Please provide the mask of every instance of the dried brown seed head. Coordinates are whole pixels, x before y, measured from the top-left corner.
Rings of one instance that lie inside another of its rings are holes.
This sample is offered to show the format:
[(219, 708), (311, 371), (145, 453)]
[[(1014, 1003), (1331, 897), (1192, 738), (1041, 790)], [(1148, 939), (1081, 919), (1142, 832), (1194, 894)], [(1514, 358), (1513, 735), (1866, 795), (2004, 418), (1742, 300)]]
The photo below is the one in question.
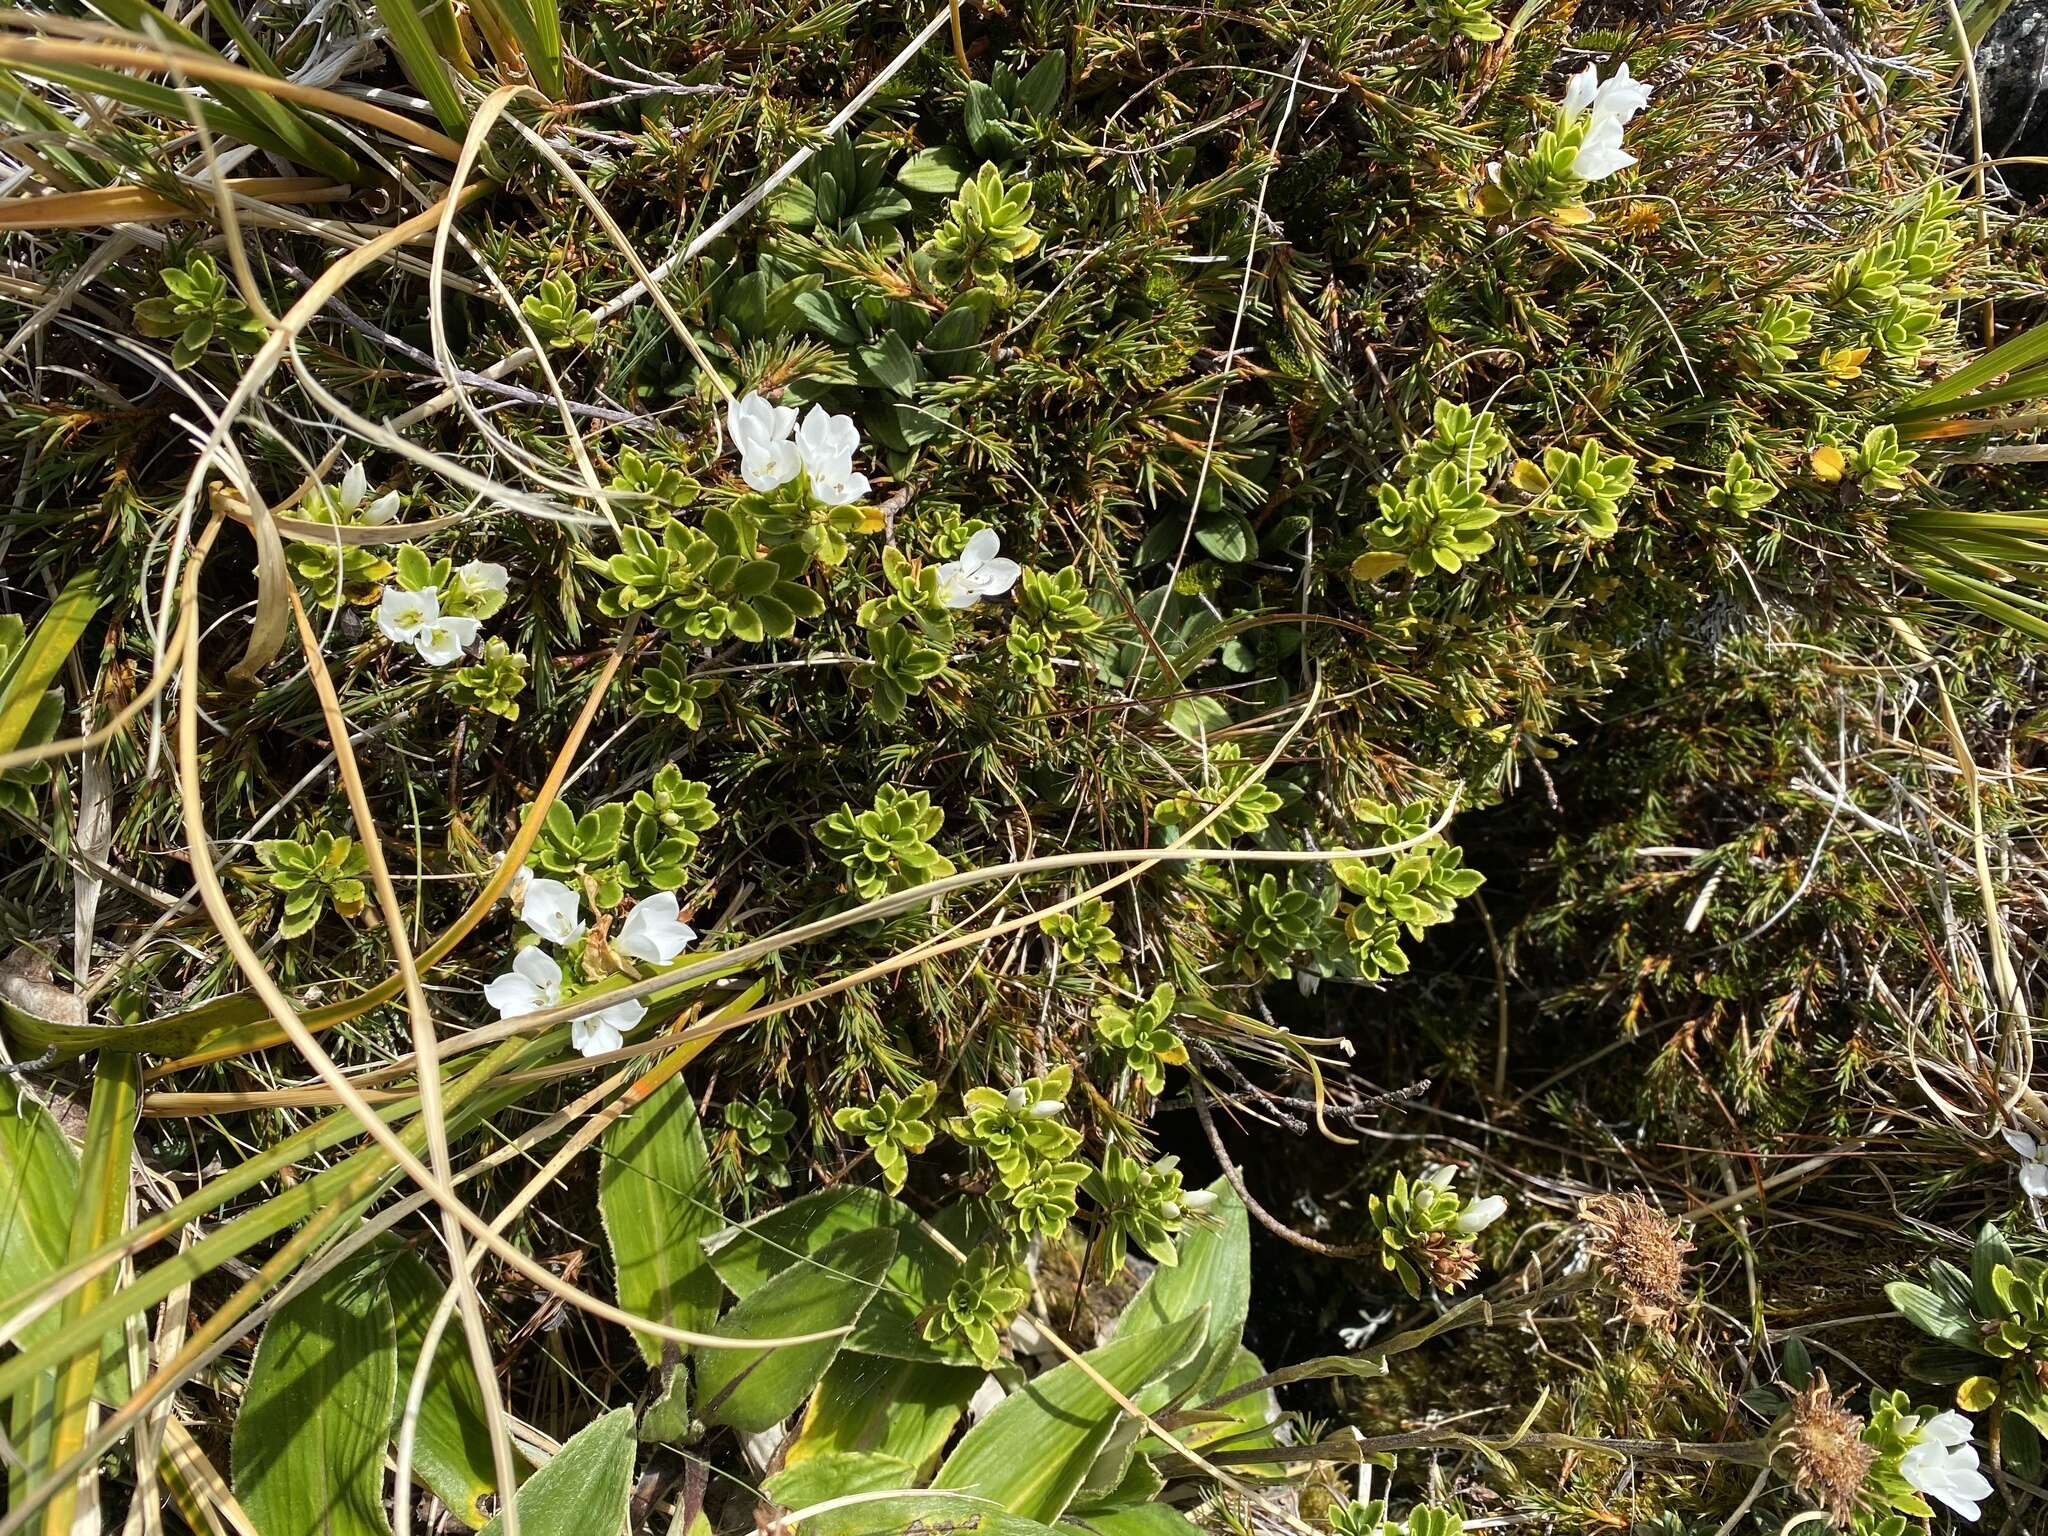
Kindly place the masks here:
[(1623, 1196), (1603, 1195), (1581, 1201), (1580, 1216), (1593, 1235), (1593, 1255), (1610, 1283), (1621, 1293), (1629, 1321), (1669, 1331), (1684, 1301), (1685, 1256), (1693, 1245), (1683, 1237), (1681, 1227), (1638, 1193)]
[(1817, 1372), (1808, 1388), (1793, 1395), (1790, 1408), (1781, 1421), (1776, 1434), (1778, 1452), (1784, 1459), (1792, 1485), (1816, 1504), (1837, 1526), (1848, 1527), (1861, 1499), (1865, 1481), (1876, 1450), (1862, 1439), (1865, 1421), (1837, 1402), (1824, 1375)]

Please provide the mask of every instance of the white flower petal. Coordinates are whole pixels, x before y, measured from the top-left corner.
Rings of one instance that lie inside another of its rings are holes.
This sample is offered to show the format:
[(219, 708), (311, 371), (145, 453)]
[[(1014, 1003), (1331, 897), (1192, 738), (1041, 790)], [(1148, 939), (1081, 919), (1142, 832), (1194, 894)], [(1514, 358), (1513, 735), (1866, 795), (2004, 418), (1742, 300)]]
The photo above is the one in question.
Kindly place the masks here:
[(1476, 1235), (1492, 1225), (1507, 1210), (1507, 1201), (1503, 1196), (1493, 1195), (1473, 1202), (1462, 1211), (1454, 1223), (1457, 1230), (1467, 1235)]
[(377, 616), (378, 628), (393, 643), (412, 643), (425, 628), (441, 618), (437, 591), (431, 588), (416, 592), (407, 591), (394, 585), (387, 585), (380, 599)]
[(668, 965), (697, 938), (694, 928), (678, 919), (678, 901), (675, 893), (662, 893), (644, 899), (637, 903), (621, 928), (614, 945), (621, 953), (654, 965)]
[(600, 1017), (571, 1020), (571, 1039), (573, 1047), (585, 1057), (601, 1055), (620, 1049), (623, 1045), (623, 1039), (619, 1032)]
[(938, 567), (937, 576), (938, 595), (943, 606), (952, 610), (964, 609), (972, 606), (982, 595), (974, 588), (960, 561), (944, 562)]
[(1632, 79), (1628, 66), (1625, 62), (1609, 80), (1600, 85), (1591, 104), (1591, 110), (1597, 115), (1610, 116), (1625, 124), (1649, 104), (1652, 88)]
[(1599, 85), (1597, 66), (1589, 64), (1568, 81), (1562, 101), (1562, 105), (1567, 115), (1575, 117), (1589, 108), (1596, 97)]
[(996, 557), (987, 562), (980, 570), (976, 584), (980, 595), (991, 597), (1003, 595), (1013, 587), (1021, 574), (1021, 565), (1006, 557)]
[(2023, 1159), (2030, 1161), (2036, 1160), (2038, 1156), (2038, 1143), (2032, 1135), (2021, 1129), (2005, 1128), (2000, 1132), (2003, 1138), (2011, 1149)]
[(415, 648), (423, 660), (434, 666), (446, 666), (461, 658), (464, 652), (476, 639), (480, 629), (480, 621), (470, 617), (442, 616), (420, 630), (414, 638)]
[[(1932, 1442), (1948, 1449), (1968, 1444), (1973, 1432), (1972, 1424), (1966, 1416), (1954, 1410), (1947, 1410), (1931, 1418), (1922, 1429), (1923, 1443)], [(1970, 1458), (1974, 1462), (1974, 1451)]]
[(998, 556), (1000, 548), (999, 534), (992, 528), (981, 528), (970, 537), (962, 551), (960, 559), (963, 567), (970, 572), (984, 567)]
[(2048, 1163), (2030, 1162), (2022, 1165), (2019, 1171), (2019, 1183), (2024, 1193), (2034, 1200), (2048, 1200)]
[(359, 461), (349, 469), (344, 476), (338, 499), (343, 512), (353, 512), (362, 502), (368, 490), (367, 473)]
[(819, 502), (828, 506), (852, 505), (866, 499), (871, 489), (870, 481), (865, 475), (851, 470), (850, 466), (835, 467), (833, 471), (822, 475), (815, 468), (811, 472), (810, 488)]
[(644, 1003), (635, 998), (629, 998), (599, 1011), (594, 1018), (621, 1036), (629, 1033), (639, 1025), (648, 1012)]
[(398, 491), (387, 491), (359, 512), (358, 519), (363, 525), (382, 526), (395, 520), (400, 509), (400, 497)]
[(486, 1000), (499, 1011), (501, 1018), (509, 1018), (553, 1007), (561, 1001), (562, 972), (558, 963), (538, 947), (529, 947), (516, 954), (510, 971), (494, 979), (485, 989)]
[(456, 570), (456, 577), (465, 589), (473, 593), (505, 593), (509, 586), (509, 574), (506, 567), (496, 562), (471, 560)]
[(805, 466), (814, 479), (828, 475), (838, 479), (850, 467), (852, 456), (860, 447), (858, 430), (851, 416), (829, 414), (822, 405), (814, 403), (797, 430), (796, 442)]
[(784, 441), (766, 443), (746, 449), (743, 453), (741, 469), (742, 477), (753, 490), (764, 493), (774, 490), (796, 478), (802, 469), (801, 459), (795, 444)]
[(1571, 172), (1581, 180), (1589, 183), (1601, 180), (1637, 162), (1635, 157), (1618, 147), (1611, 147), (1589, 142), (1576, 153)]
[(532, 931), (553, 943), (567, 945), (581, 937), (585, 928), (579, 916), (580, 899), (573, 889), (561, 881), (548, 878), (535, 878), (528, 883), (521, 903), (521, 918)]

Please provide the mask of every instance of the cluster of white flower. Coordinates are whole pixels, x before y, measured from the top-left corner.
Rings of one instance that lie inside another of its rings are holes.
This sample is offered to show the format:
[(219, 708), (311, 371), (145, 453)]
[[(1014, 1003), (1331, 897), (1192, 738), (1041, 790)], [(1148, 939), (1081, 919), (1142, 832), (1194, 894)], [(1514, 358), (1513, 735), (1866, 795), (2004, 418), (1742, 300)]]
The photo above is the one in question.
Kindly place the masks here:
[[(616, 952), (651, 965), (665, 966), (673, 962), (697, 937), (693, 928), (680, 920), (678, 897), (673, 893), (662, 893), (639, 900), (610, 944)], [(485, 998), (505, 1020), (555, 1007), (562, 1001), (563, 972), (559, 963), (536, 945), (520, 951), (509, 970), (485, 986)], [(576, 891), (564, 882), (546, 878), (527, 878), (521, 899), (521, 920), (541, 939), (560, 946), (575, 944), (586, 932)], [(648, 1013), (644, 1004), (630, 997), (571, 1022), (572, 1045), (586, 1058), (617, 1050)]]
[(1018, 579), (1022, 571), (1018, 563), (999, 554), (999, 538), (994, 530), (984, 528), (972, 535), (957, 560), (941, 563), (937, 572), (940, 598), (946, 608), (956, 610), (968, 608), (985, 597), (996, 597), (1008, 592)]
[[(1475, 1236), (1491, 1226), (1507, 1209), (1507, 1200), (1498, 1194), (1470, 1201), (1464, 1205), (1453, 1223), (1454, 1229), (1464, 1236)], [(1457, 1168), (1447, 1165), (1435, 1165), (1424, 1172), (1422, 1181), (1439, 1189), (1448, 1188), (1455, 1179)]]
[(2001, 1131), (2005, 1140), (2020, 1160), (2018, 1180), (2022, 1190), (2031, 1200), (2048, 1202), (2048, 1148), (2044, 1148), (2035, 1136), (2023, 1129), (2008, 1128)]
[(850, 416), (831, 414), (815, 403), (799, 425), (796, 409), (772, 405), (758, 393), (751, 393), (728, 407), (727, 429), (741, 455), (741, 476), (752, 489), (766, 494), (806, 473), (811, 493), (821, 502), (832, 507), (860, 502), (870, 492), (869, 478), (853, 469), (853, 455), (860, 446), (857, 428)]
[[(394, 584), (386, 585), (377, 610), (378, 629), (395, 644), (411, 644), (422, 660), (436, 667), (455, 663), (476, 640), (482, 622), (474, 617), (443, 613), (439, 589), (431, 587), (411, 591)], [(470, 561), (455, 572), (454, 580), (465, 595), (473, 598), (488, 593), (505, 594), (509, 578), (505, 567), (494, 562)]]
[(1601, 82), (1595, 65), (1589, 65), (1569, 81), (1562, 102), (1563, 117), (1571, 123), (1587, 115), (1591, 118), (1572, 165), (1572, 174), (1589, 183), (1603, 179), (1637, 162), (1622, 146), (1625, 126), (1650, 102), (1651, 88), (1632, 79), (1626, 62), (1606, 82)]
[(338, 520), (352, 521), (362, 525), (381, 526), (394, 521), (400, 508), (400, 494), (394, 490), (386, 492), (365, 505), (368, 488), (367, 472), (359, 462), (348, 470), (338, 491), (327, 491), (327, 502)]
[[(1968, 1417), (1951, 1410), (1936, 1415), (1918, 1428), (1918, 1439), (1902, 1454), (1899, 1472), (1917, 1492), (1946, 1506), (1962, 1517), (1974, 1521), (1981, 1517), (1980, 1501), (1993, 1493), (1992, 1485), (1979, 1469), (1978, 1455), (1971, 1441), (1972, 1427)], [(1914, 1427), (1910, 1421), (1899, 1426), (1910, 1435)]]

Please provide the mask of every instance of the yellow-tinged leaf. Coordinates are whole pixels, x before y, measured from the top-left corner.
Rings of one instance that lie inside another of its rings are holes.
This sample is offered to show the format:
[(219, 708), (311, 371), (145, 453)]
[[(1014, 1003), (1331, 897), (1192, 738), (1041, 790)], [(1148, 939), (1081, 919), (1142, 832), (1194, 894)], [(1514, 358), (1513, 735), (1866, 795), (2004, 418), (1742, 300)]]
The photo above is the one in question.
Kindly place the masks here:
[(1389, 551), (1369, 551), (1355, 558), (1350, 569), (1350, 574), (1354, 580), (1365, 582), (1376, 581), (1405, 564), (1405, 558), (1398, 553)]
[(1985, 1411), (1991, 1407), (1998, 1394), (1998, 1383), (1991, 1377), (1979, 1375), (1970, 1377), (1958, 1385), (1956, 1393), (1956, 1406), (1965, 1411), (1974, 1413)]

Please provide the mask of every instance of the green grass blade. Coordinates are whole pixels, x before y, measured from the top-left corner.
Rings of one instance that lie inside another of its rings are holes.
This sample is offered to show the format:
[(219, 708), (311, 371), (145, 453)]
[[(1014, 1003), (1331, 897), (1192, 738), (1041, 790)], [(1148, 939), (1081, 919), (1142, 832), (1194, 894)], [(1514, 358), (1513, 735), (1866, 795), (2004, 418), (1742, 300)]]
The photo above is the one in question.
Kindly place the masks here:
[(2048, 363), (2048, 325), (2038, 325), (2010, 339), (1947, 377), (1928, 386), (1906, 401), (1897, 416), (1922, 414), (1934, 407), (1957, 401), (1992, 380), (2007, 375), (2022, 374)]
[(468, 124), (470, 114), (461, 99), (444, 58), (436, 46), (426, 20), (415, 0), (377, 0), (377, 11), (386, 26), (387, 38), (407, 75), (427, 98), (446, 132), (459, 136)]

